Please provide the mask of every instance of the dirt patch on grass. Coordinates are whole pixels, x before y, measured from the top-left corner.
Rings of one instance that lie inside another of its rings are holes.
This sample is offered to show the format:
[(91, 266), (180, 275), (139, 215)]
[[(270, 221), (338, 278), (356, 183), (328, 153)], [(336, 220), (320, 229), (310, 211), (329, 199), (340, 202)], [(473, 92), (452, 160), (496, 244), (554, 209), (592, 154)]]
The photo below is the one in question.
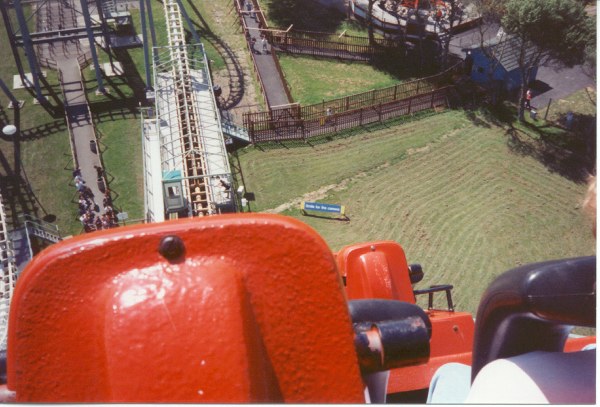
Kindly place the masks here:
[[(324, 186), (315, 191), (309, 192), (297, 198), (291, 200), (272, 209), (265, 210), (266, 213), (281, 213), (291, 208), (299, 206), (304, 201), (314, 201), (324, 199), (330, 191), (340, 191), (346, 189), (349, 183), (365, 178), (369, 175), (367, 172), (361, 172), (354, 176), (347, 178), (336, 184), (332, 184)], [(390, 166), (390, 163), (385, 163), (372, 170), (376, 172)]]
[[(280, 213), (294, 207), (298, 207), (303, 201), (314, 201), (324, 199), (330, 191), (339, 191), (345, 189), (349, 183), (363, 178), (369, 175), (367, 172), (360, 172), (354, 176), (347, 178), (336, 184), (332, 184), (324, 186), (314, 191), (309, 192), (299, 197), (295, 198), (272, 209), (265, 210), (266, 213)], [(406, 154), (409, 156), (416, 154), (429, 152), (432, 145), (455, 135), (459, 133), (459, 130), (455, 130), (449, 134), (443, 135), (440, 140), (429, 143), (421, 147), (408, 149)], [(390, 163), (386, 162), (370, 171), (371, 172), (377, 172), (385, 168), (389, 167)], [(343, 148), (344, 144), (338, 146), (334, 146), (334, 148)], [(365, 139), (369, 136), (364, 136), (360, 139)]]

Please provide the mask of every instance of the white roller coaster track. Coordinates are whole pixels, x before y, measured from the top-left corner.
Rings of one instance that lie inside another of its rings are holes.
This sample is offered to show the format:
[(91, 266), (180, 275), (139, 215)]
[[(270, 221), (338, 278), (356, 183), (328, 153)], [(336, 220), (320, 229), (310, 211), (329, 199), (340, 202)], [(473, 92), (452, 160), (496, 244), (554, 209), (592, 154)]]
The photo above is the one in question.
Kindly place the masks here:
[(2, 280), (0, 284), (0, 350), (6, 350), (7, 338), (8, 319), (10, 304), (17, 276), (17, 268), (15, 264), (11, 241), (9, 239), (4, 209), (1, 194), (0, 197), (0, 271), (2, 275)]
[(220, 114), (216, 105), (205, 54), (201, 44), (191, 47), (187, 45), (179, 6), (176, 0), (165, 0), (164, 7), (167, 24), (168, 46), (154, 49), (154, 83), (156, 90), (156, 119), (144, 123), (145, 155), (146, 212), (153, 214), (151, 220), (161, 221), (161, 192), (155, 190), (163, 187), (158, 181), (162, 176), (151, 163), (157, 154), (156, 146), (152, 147), (150, 140), (158, 135), (160, 147), (160, 161), (161, 173), (180, 170), (184, 196), (188, 203), (190, 217), (218, 214), (224, 206), (232, 205), (231, 191), (224, 187), (221, 181), (231, 185), (231, 173), (220, 121)]

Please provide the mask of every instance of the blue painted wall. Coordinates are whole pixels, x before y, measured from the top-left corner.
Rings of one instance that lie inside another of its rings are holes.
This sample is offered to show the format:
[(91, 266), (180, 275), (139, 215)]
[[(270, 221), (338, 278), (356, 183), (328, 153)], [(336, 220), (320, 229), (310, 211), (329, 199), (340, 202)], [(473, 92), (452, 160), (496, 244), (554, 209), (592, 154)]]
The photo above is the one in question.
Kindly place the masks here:
[[(473, 81), (481, 84), (485, 84), (490, 80), (488, 73), (490, 69), (494, 68), (492, 79), (503, 83), (503, 87), (505, 91), (510, 92), (517, 90), (521, 84), (520, 71), (518, 68), (508, 72), (506, 70), (503, 66), (495, 61), (491, 61), (480, 49), (472, 49), (471, 54), (473, 58), (473, 66), (471, 72), (471, 77)], [(535, 81), (537, 74), (537, 67), (533, 69), (530, 80)]]

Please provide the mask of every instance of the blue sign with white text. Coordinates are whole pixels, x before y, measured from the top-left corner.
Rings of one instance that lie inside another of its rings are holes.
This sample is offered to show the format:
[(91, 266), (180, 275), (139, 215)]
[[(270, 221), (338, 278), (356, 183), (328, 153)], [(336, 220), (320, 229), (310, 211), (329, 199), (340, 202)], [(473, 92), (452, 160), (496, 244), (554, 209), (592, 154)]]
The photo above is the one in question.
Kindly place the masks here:
[(322, 203), (312, 202), (304, 202), (304, 210), (308, 210), (324, 212), (333, 213), (342, 213), (342, 206), (340, 205)]

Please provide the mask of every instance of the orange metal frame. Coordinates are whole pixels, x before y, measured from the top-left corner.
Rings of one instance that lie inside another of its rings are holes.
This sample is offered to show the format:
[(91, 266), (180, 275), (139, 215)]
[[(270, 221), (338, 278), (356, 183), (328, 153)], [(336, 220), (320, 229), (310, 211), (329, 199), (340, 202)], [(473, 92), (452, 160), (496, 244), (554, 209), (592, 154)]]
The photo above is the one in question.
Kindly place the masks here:
[[(197, 218), (102, 231), (64, 241), (39, 254), (28, 266), (19, 279), (11, 304), (8, 345), (8, 389), (16, 393), (16, 402), (336, 402), (351, 403), (364, 402), (363, 386), (353, 343), (353, 333), (341, 282), (331, 252), (318, 234), (301, 222), (273, 215), (224, 215), (201, 219)], [(182, 240), (183, 247), (177, 247), (177, 240), (163, 241), (168, 235)]]
[[(346, 246), (335, 255), (340, 273), (346, 280), (346, 292), (349, 300), (371, 298), (390, 299), (415, 303), (415, 298), (410, 280), (408, 266), (404, 250), (398, 243), (391, 241), (377, 241)], [(428, 387), (432, 376), (439, 366), (451, 362), (470, 364), (474, 330), (474, 321), (470, 313), (429, 310), (428, 314), (432, 324), (432, 335), (430, 343), (430, 358), (427, 364), (399, 368), (391, 371), (388, 386), (388, 393), (392, 393), (424, 389)]]
[[(293, 218), (262, 214), (241, 214), (179, 220), (96, 232), (58, 243), (35, 257), (19, 278), (12, 300), (8, 328), (7, 387), (17, 402), (284, 402), (364, 403), (364, 385), (360, 376), (347, 300), (373, 298), (398, 300), (415, 303), (405, 252), (397, 242), (383, 241), (349, 245), (333, 255), (317, 232)], [(428, 310), (432, 326), (429, 361), (425, 364), (394, 369), (389, 376), (388, 393), (426, 389), (437, 367), (449, 362), (471, 363), (474, 323), (470, 313)], [(568, 342), (566, 351), (576, 350), (596, 340), (593, 336)]]

